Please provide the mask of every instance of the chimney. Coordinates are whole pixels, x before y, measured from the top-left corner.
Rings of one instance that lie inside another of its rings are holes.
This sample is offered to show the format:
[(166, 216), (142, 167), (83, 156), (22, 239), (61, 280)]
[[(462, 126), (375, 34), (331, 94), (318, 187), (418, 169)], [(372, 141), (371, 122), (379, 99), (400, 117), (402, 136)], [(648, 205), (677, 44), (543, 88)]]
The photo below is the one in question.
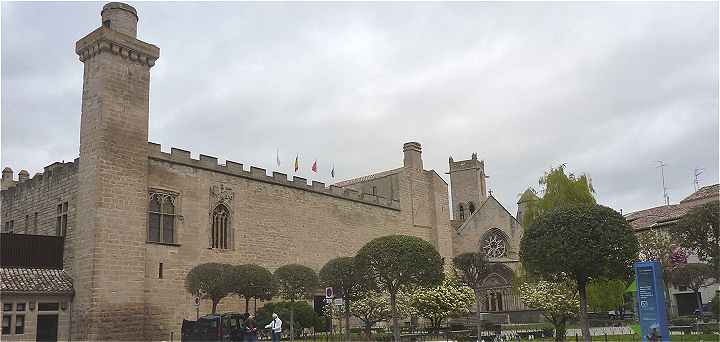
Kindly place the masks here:
[(19, 179), (18, 178), (19, 182), (23, 182), (28, 180), (29, 178), (29, 172), (26, 170), (21, 170), (18, 175)]
[(403, 145), (404, 159), (404, 167), (419, 170), (423, 170), (423, 164), (421, 156), (421, 144), (417, 142), (408, 142)]
[(1, 187), (3, 191), (13, 184), (13, 170), (9, 167), (7, 167), (2, 170)]

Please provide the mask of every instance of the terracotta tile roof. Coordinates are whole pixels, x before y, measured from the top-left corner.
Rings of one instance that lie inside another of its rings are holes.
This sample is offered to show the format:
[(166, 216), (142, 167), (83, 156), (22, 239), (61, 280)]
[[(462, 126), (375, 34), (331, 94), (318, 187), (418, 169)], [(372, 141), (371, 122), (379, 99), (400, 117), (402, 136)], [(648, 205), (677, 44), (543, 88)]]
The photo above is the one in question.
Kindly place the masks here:
[(718, 191), (720, 191), (720, 184), (713, 185), (704, 187), (682, 200), (679, 204), (667, 205), (646, 209), (631, 213), (625, 216), (628, 221), (634, 230), (640, 230), (653, 228), (671, 224), (678, 220), (693, 208), (707, 202), (707, 200), (712, 200), (713, 195), (718, 200)]
[(339, 182), (333, 185), (340, 187), (344, 187), (355, 184), (362, 183), (368, 181), (385, 177), (391, 175), (399, 173), (403, 168), (398, 168), (396, 169), (390, 170), (377, 173), (356, 178)]
[(680, 218), (688, 212), (691, 207), (679, 204), (663, 206), (646, 209), (631, 213), (626, 216), (626, 218), (630, 224), (635, 230), (651, 228), (671, 223)]
[(63, 294), (72, 295), (74, 292), (71, 278), (64, 270), (52, 269), (11, 268), (0, 268), (0, 292), (12, 294)]
[(697, 191), (680, 201), (682, 203), (715, 197), (717, 200), (720, 196), (720, 184), (713, 184), (715, 185), (706, 186), (701, 188)]

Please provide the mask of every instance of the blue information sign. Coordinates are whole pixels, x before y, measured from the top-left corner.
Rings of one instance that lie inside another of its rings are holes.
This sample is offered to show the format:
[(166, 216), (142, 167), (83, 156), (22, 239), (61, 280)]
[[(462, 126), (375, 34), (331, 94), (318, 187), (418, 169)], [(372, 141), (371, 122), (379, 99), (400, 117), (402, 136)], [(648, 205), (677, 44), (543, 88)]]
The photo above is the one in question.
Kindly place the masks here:
[(634, 266), (636, 274), (637, 294), (637, 303), (640, 327), (641, 329), (642, 341), (669, 341), (669, 335), (665, 303), (662, 267), (660, 263), (656, 261), (649, 262), (637, 262)]

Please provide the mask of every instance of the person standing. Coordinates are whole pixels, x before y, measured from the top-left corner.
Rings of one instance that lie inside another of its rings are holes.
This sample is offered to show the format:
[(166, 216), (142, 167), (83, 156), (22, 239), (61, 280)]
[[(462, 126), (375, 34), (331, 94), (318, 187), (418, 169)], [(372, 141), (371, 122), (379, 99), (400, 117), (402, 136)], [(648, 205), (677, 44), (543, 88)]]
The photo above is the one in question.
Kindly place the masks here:
[(248, 342), (256, 342), (257, 340), (257, 329), (256, 324), (255, 317), (253, 314), (249, 315), (245, 322), (245, 341)]
[(272, 342), (276, 342), (280, 341), (282, 328), (282, 321), (281, 321), (276, 313), (272, 313), (273, 320), (269, 323), (271, 324), (266, 325), (265, 328), (270, 328), (271, 330), (272, 338)]

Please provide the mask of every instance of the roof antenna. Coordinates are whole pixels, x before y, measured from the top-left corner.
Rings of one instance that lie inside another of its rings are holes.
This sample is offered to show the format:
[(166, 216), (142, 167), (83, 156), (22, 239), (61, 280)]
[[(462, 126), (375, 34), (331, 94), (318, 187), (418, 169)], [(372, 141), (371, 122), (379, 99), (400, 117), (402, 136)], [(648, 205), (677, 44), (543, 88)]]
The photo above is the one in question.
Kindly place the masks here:
[(696, 168), (695, 170), (694, 168), (694, 175), (693, 180), (694, 188), (696, 192), (698, 191), (699, 183), (699, 176), (703, 173), (704, 169), (700, 168)]
[(666, 205), (669, 205), (669, 197), (667, 193), (667, 189), (665, 185), (664, 170), (664, 166), (666, 166), (665, 162), (658, 160), (659, 165), (655, 168), (660, 168), (661, 170), (662, 185), (663, 191), (664, 200)]

